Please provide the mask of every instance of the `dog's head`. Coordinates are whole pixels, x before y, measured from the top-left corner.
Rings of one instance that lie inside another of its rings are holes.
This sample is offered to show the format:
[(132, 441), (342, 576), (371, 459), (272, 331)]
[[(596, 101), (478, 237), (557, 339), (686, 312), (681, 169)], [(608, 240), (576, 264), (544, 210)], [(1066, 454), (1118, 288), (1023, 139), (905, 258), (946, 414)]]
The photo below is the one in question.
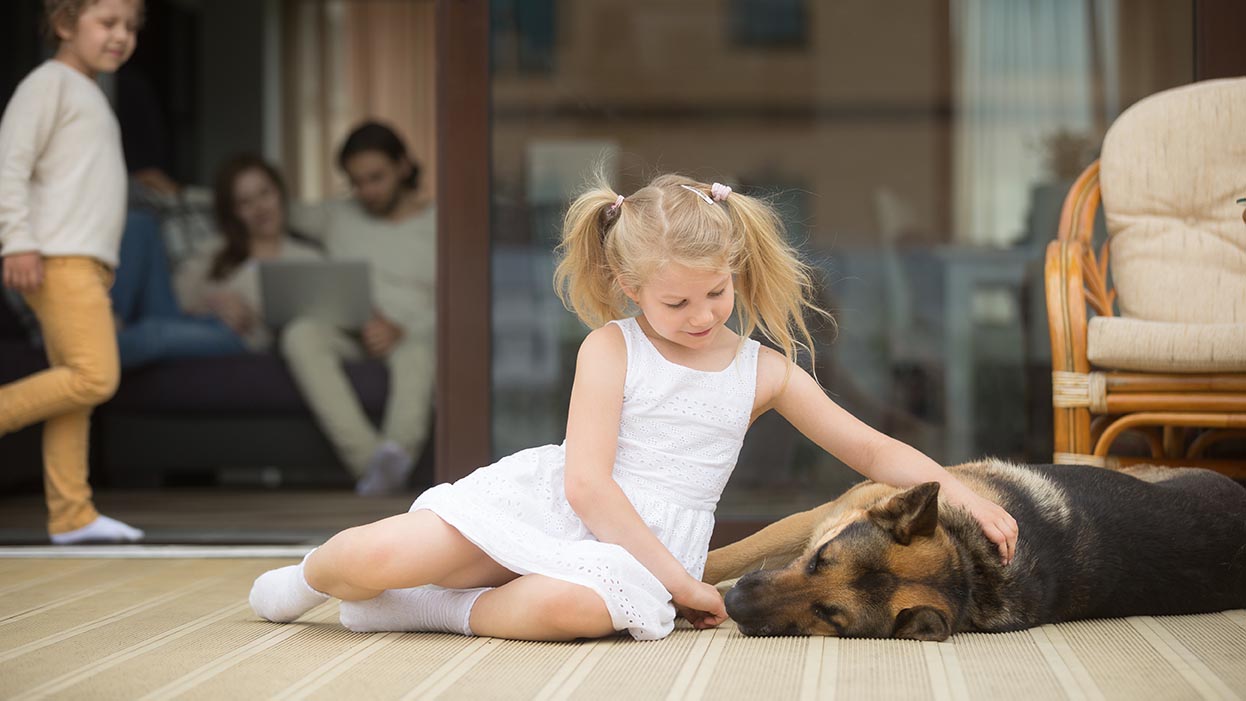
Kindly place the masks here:
[(800, 557), (783, 569), (755, 571), (741, 578), (725, 598), (727, 611), (746, 635), (827, 635), (845, 637), (889, 637), (925, 640), (945, 640), (952, 632), (957, 587), (953, 574), (958, 568), (956, 546), (938, 523), (938, 483), (930, 482), (875, 500), (845, 514)]

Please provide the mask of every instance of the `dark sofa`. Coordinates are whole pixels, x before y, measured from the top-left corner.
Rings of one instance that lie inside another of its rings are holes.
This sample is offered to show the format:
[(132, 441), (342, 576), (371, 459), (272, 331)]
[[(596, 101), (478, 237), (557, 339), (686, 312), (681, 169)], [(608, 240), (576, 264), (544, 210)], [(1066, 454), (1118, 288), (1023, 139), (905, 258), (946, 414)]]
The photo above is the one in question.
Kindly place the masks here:
[[(274, 354), (251, 354), (238, 356), (167, 361), (123, 373), (118, 393), (92, 415), (92, 482), (122, 487), (229, 483), (312, 486), (351, 486), (352, 480), (315, 423), (282, 359)], [(41, 486), (40, 429), (36, 426), (0, 438), (0, 489), (7, 491)], [(48, 367), (41, 351), (30, 346), (21, 322), (0, 298), (0, 385)], [(377, 360), (347, 364), (347, 372), (368, 413), (376, 420), (383, 411), (388, 385), (388, 369)], [(431, 478), (427, 449), (415, 479), (426, 481)]]

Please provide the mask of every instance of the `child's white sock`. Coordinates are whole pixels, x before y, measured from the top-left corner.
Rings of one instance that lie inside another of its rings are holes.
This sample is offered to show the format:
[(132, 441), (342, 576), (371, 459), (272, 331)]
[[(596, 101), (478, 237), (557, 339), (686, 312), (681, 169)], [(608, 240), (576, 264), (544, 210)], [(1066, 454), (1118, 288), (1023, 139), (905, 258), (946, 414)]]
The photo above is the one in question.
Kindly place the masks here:
[(98, 515), (95, 520), (83, 527), (63, 533), (49, 535), (53, 544), (62, 545), (89, 543), (122, 543), (137, 542), (145, 536), (144, 532), (115, 519), (102, 515)]
[(478, 597), (492, 588), (448, 589), (431, 586), (387, 590), (372, 599), (353, 602), (343, 601), (340, 606), (340, 622), (353, 632), (379, 632), (384, 631), (456, 633), (469, 636), (474, 635), (470, 627), (470, 613)]
[(253, 611), (260, 617), (270, 621), (283, 623), (293, 621), (316, 606), (328, 600), (329, 596), (315, 590), (307, 583), (304, 573), (304, 566), (311, 553), (298, 564), (271, 570), (259, 576), (255, 581), (251, 590), (249, 600)]

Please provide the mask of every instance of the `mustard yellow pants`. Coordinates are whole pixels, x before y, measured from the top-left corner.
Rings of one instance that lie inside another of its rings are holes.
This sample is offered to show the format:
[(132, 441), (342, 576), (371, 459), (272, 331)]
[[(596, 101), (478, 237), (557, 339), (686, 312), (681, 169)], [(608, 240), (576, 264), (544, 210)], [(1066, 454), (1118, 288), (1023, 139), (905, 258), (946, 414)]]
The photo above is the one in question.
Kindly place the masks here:
[(48, 530), (53, 534), (69, 532), (89, 524), (97, 517), (88, 480), (88, 444), (90, 416), (94, 407), (112, 397), (119, 382), (119, 362), (111, 303), (108, 292), (114, 277), (110, 267), (88, 257), (46, 257), (44, 261), (44, 281), (39, 289), (24, 296), (41, 325), (50, 369), (0, 387), (0, 436), (41, 421), (45, 422), (43, 436), (45, 495), (49, 513)]

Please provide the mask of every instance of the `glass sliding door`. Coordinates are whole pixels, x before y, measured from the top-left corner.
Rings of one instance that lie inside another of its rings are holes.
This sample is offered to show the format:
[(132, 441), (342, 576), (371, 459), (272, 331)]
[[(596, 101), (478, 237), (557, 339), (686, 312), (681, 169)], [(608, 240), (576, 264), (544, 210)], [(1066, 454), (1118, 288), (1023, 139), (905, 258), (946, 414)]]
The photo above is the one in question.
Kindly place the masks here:
[[(1041, 277), (1043, 248), (1054, 236), (1061, 201), (1071, 179), (1094, 158), (1104, 130), (1119, 112), (1143, 96), (1193, 79), (1191, 2), (1095, 0), (995, 2), (991, 0), (692, 0), (676, 3), (611, 0), (495, 0), (490, 4), (492, 189), (492, 435), (494, 457), (563, 438), (575, 353), (587, 329), (559, 304), (550, 283), (561, 215), (591, 169), (600, 163), (619, 192), (631, 193), (657, 172), (676, 171), (774, 198), (792, 239), (819, 271), (820, 296), (839, 326), (819, 329), (816, 374), (832, 398), (864, 421), (948, 464), (988, 455), (1046, 463), (1051, 455), (1050, 363)], [(780, 417), (768, 414), (754, 424), (718, 513), (724, 519), (766, 520), (827, 500), (861, 477), (801, 436)]]

